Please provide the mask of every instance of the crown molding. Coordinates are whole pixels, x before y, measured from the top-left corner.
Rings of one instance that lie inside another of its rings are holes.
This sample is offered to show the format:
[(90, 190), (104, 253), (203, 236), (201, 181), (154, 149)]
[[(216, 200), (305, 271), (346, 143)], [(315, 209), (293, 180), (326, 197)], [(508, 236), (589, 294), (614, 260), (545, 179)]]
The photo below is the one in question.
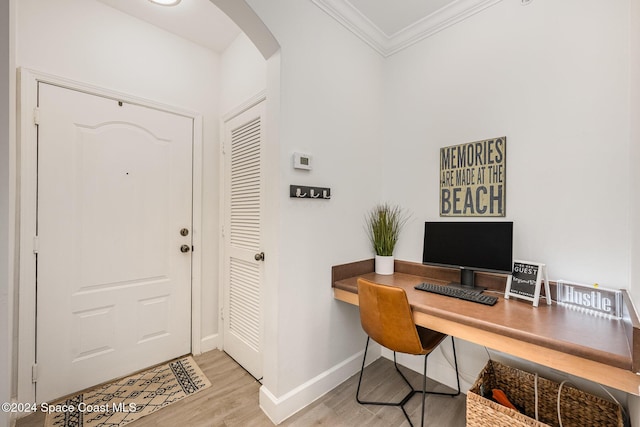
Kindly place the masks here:
[(498, 3), (503, 0), (457, 0), (431, 14), (424, 17), (392, 35), (387, 35), (375, 24), (365, 16), (347, 0), (311, 0), (316, 5), (383, 56), (387, 57), (414, 44), (423, 39), (466, 19), (475, 14)]
[(312, 2), (366, 43), (382, 55), (387, 56), (385, 47), (389, 42), (389, 37), (377, 26), (357, 9), (348, 0), (312, 0)]

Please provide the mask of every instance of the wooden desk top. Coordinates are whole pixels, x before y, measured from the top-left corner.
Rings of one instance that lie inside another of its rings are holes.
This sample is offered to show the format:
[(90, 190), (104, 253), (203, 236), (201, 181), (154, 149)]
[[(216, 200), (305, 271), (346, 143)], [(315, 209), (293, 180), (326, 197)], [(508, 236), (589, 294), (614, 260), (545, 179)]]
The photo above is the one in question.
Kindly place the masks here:
[[(360, 263), (352, 277), (343, 277), (353, 271), (334, 272), (334, 293), (336, 298), (357, 305), (357, 278), (362, 277), (378, 283), (402, 287), (406, 290), (417, 324), (427, 327), (567, 372), (607, 384), (601, 376), (622, 375), (625, 379), (609, 381), (608, 385), (640, 396), (640, 377), (633, 373), (632, 347), (624, 320), (610, 320), (582, 313), (553, 304), (549, 306), (543, 299), (537, 309), (529, 302), (503, 298), (504, 290), (486, 293), (500, 297), (495, 306), (489, 306), (417, 290), (413, 286), (424, 281), (441, 284), (445, 284), (455, 279), (443, 276), (436, 278), (414, 273), (431, 273), (420, 268), (425, 266), (417, 264), (404, 269), (412, 274), (400, 272), (387, 276), (363, 271), (369, 269)], [(586, 370), (601, 370), (601, 373), (586, 373)]]

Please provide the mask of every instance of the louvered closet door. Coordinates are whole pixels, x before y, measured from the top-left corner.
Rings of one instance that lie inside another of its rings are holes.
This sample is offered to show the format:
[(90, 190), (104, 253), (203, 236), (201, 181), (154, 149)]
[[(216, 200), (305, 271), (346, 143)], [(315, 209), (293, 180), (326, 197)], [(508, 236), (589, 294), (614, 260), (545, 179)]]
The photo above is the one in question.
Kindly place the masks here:
[(225, 241), (224, 326), (224, 350), (256, 378), (262, 378), (262, 326), (261, 289), (263, 266), (261, 256), (262, 157), (264, 136), (263, 123), (264, 101), (226, 122), (224, 147), (226, 180), (225, 227), (224, 237)]

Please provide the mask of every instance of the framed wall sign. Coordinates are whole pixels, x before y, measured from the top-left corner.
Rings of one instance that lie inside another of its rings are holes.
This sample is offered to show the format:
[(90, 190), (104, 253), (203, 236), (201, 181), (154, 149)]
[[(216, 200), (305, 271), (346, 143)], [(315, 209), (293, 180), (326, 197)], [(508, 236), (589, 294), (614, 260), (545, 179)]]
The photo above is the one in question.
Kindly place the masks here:
[(506, 136), (441, 148), (440, 153), (440, 216), (453, 217), (504, 217), (506, 213)]
[(549, 306), (551, 303), (551, 297), (545, 264), (534, 262), (515, 260), (513, 264), (512, 274), (508, 277), (505, 292), (505, 299), (512, 297), (523, 299), (532, 302), (534, 307), (538, 307), (542, 284), (543, 279), (544, 281), (545, 293), (544, 298)]

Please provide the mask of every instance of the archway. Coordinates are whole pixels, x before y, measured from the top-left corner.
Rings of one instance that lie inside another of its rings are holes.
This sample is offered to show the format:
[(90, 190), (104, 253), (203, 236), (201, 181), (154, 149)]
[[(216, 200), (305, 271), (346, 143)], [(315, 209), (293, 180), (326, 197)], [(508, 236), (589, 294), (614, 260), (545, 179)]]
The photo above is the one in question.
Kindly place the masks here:
[(265, 59), (270, 59), (281, 47), (273, 35), (251, 7), (243, 0), (209, 0), (232, 19), (250, 39), (262, 54)]

